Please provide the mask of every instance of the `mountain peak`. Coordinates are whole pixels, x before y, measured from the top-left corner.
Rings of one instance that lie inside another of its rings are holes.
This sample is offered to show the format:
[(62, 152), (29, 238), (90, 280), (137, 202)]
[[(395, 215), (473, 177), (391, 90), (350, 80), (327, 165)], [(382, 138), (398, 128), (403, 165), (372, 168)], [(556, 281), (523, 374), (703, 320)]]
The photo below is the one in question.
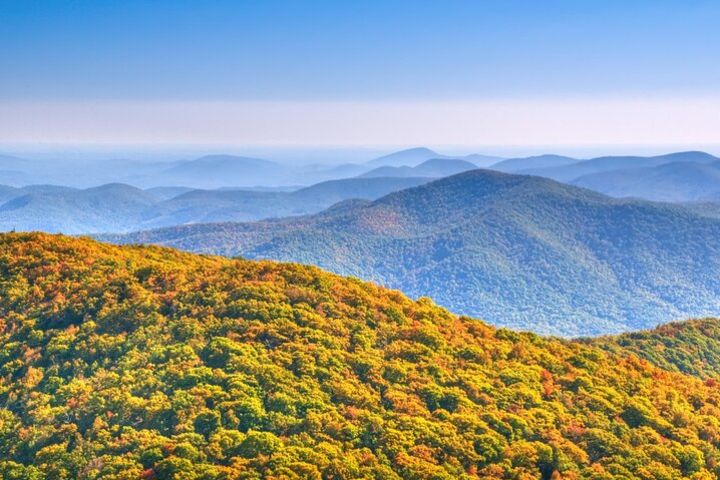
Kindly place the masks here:
[(557, 167), (569, 165), (581, 161), (575, 158), (553, 154), (544, 154), (534, 156), (519, 158), (513, 158), (501, 161), (492, 165), (492, 169), (510, 173), (522, 172), (531, 169)]
[(490, 203), (505, 202), (519, 203), (532, 202), (528, 197), (537, 196), (543, 201), (549, 202), (553, 198), (570, 198), (580, 201), (611, 201), (608, 197), (586, 189), (565, 184), (541, 177), (526, 175), (511, 174), (485, 169), (474, 169), (438, 179), (420, 186), (395, 192), (377, 200), (376, 204), (401, 205), (408, 210), (416, 210), (418, 217), (430, 222), (454, 222), (457, 215), (467, 214), (477, 208), (486, 208)]
[(425, 147), (416, 147), (395, 152), (379, 157), (368, 162), (366, 164), (372, 167), (385, 166), (393, 166), (397, 167), (402, 166), (415, 166), (427, 160), (434, 158), (440, 158), (445, 157), (430, 149)]
[(394, 152), (389, 155), (438, 155), (436, 152), (426, 147), (414, 147)]
[(478, 168), (475, 164), (467, 160), (462, 159), (450, 158), (432, 158), (421, 163), (415, 167), (416, 169), (430, 167), (444, 167), (452, 165), (455, 166), (462, 166), (472, 168)]
[(476, 169), (476, 165), (468, 161), (462, 159), (448, 158), (434, 158), (426, 160), (414, 167), (404, 166), (395, 167), (393, 166), (383, 166), (375, 168), (359, 176), (359, 178), (388, 177), (415, 177), (438, 178), (445, 177), (469, 170)]
[(719, 161), (720, 158), (703, 151), (681, 151), (657, 156), (655, 158), (676, 162), (677, 161), (692, 162), (707, 163)]

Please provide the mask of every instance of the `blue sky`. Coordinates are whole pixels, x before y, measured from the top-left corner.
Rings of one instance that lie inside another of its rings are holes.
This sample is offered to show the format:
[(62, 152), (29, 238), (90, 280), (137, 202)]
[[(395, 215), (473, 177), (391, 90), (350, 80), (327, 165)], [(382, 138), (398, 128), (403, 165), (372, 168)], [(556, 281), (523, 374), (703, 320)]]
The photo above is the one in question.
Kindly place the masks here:
[(2, 0), (0, 39), (0, 94), (5, 98), (35, 98), (320, 99), (471, 98), (652, 92), (669, 93), (699, 93), (717, 90), (720, 83), (720, 2), (688, 0), (660, 1), (536, 1), (347, 1), (156, 1), (118, 0), (68, 1)]
[[(42, 102), (209, 102), (470, 102), (530, 100), (593, 101), (603, 98), (638, 99), (716, 98), (720, 93), (720, 2), (707, 0), (597, 0), (570, 1), (548, 0), (338, 1), (242, 0), (230, 1), (102, 0), (82, 1), (0, 0), (0, 109)], [(18, 131), (17, 140), (37, 138)]]

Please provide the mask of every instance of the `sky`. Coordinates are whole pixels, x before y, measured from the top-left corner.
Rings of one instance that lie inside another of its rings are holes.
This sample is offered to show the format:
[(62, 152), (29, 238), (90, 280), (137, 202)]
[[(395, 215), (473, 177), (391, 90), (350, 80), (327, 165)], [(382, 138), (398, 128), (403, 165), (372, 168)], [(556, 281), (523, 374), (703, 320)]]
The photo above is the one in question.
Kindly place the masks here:
[(573, 1), (547, 0), (328, 1), (268, 0), (199, 1), (181, 0), (0, 0), (0, 144), (164, 144), (300, 146), (444, 145), (475, 146), (720, 145), (720, 2), (709, 0), (595, 0)]

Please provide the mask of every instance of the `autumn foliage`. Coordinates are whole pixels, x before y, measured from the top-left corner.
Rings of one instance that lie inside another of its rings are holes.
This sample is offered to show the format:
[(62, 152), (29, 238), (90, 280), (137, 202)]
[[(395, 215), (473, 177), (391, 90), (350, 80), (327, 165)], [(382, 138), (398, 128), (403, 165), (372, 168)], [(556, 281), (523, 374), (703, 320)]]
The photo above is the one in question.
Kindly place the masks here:
[(88, 240), (41, 234), (8, 234), (0, 237), (0, 478), (11, 479), (347, 479), (370, 478), (395, 479), (711, 479), (720, 475), (720, 388), (708, 379), (662, 369), (619, 347), (611, 352), (592, 344), (553, 339), (491, 327), (478, 320), (455, 316), (426, 299), (413, 301), (396, 292), (305, 266), (200, 256), (154, 247), (115, 247)]

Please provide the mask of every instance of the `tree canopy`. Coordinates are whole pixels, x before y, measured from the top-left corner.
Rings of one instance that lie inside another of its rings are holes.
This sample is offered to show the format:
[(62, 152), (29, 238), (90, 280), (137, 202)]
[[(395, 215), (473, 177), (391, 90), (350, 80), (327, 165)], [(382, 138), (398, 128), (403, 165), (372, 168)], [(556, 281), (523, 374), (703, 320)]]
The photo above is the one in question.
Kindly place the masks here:
[(42, 234), (7, 234), (0, 236), (0, 479), (155, 479), (206, 480), (271, 478), (349, 479), (370, 478), (397, 479), (711, 479), (720, 475), (720, 388), (714, 382), (657, 367), (625, 350), (610, 352), (595, 345), (497, 329), (475, 319), (453, 315), (424, 298), (413, 301), (398, 292), (301, 265), (193, 255), (157, 247), (116, 247), (89, 240)]

